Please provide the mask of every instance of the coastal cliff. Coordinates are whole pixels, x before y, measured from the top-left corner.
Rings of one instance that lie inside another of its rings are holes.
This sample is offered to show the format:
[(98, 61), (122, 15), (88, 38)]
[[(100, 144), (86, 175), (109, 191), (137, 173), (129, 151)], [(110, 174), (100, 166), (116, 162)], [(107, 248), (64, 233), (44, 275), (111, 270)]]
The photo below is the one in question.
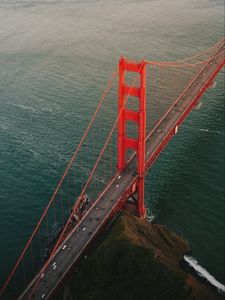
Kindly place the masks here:
[[(98, 243), (94, 250), (91, 250), (79, 265), (71, 274), (65, 285), (69, 296), (68, 299), (74, 299), (85, 300), (89, 299), (116, 300), (131, 299), (178, 300), (184, 299), (201, 300), (211, 300), (224, 299), (205, 283), (200, 281), (191, 274), (184, 271), (180, 266), (183, 259), (183, 255), (190, 252), (190, 248), (187, 242), (164, 226), (156, 224), (152, 224), (146, 221), (124, 212), (113, 224)], [(65, 291), (56, 299), (65, 299)]]

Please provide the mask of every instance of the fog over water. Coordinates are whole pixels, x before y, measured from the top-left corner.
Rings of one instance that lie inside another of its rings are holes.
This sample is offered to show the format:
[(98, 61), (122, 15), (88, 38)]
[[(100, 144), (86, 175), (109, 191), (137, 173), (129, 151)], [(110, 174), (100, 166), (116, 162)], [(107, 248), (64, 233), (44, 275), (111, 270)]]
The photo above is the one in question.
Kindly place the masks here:
[[(218, 0), (89, 0), (71, 1), (61, 0), (55, 1), (33, 0), (0, 0), (0, 244), (0, 284), (19, 254), (39, 218), (82, 135), (115, 65), (121, 55), (134, 59), (163, 60), (182, 59), (210, 47), (224, 35), (224, 0)], [(201, 109), (193, 112), (185, 122), (178, 134), (170, 143), (153, 167), (146, 180), (146, 203), (153, 208), (158, 221), (179, 233), (190, 242), (194, 257), (220, 282), (225, 283), (224, 260), (224, 102), (224, 72), (217, 77), (215, 88), (208, 91), (204, 97)]]

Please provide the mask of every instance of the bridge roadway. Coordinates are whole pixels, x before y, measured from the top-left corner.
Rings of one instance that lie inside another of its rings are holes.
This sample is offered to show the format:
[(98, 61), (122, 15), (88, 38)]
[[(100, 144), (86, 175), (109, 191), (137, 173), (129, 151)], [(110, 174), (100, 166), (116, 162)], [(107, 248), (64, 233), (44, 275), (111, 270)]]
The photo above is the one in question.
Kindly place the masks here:
[[(72, 231), (57, 251), (43, 274), (39, 273), (19, 298), (19, 300), (26, 299), (48, 299), (56, 289), (59, 284), (64, 278), (76, 261), (83, 256), (86, 250), (110, 216), (112, 211), (115, 209), (125, 192), (137, 179), (137, 175), (135, 171), (136, 160), (134, 156), (124, 171), (115, 175), (115, 176), (101, 196), (89, 210), (78, 225)], [(207, 81), (211, 82), (219, 71), (224, 61), (223, 55), (215, 56), (224, 50), (224, 42), (217, 52), (199, 73), (193, 82), (188, 87), (180, 98), (177, 104), (173, 105), (167, 114), (148, 137), (146, 141), (146, 170), (153, 163), (157, 156), (157, 152), (163, 143), (174, 134), (175, 128), (182, 118), (184, 119), (193, 106), (193, 100), (198, 98), (200, 93), (206, 91), (205, 84)], [(33, 291), (36, 281), (40, 276), (41, 278), (37, 286)]]

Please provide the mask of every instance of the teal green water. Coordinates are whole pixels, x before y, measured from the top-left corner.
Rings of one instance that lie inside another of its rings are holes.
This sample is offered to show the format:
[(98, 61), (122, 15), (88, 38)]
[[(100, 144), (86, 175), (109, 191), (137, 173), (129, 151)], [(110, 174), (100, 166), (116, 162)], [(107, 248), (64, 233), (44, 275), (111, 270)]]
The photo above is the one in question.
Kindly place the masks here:
[[(156, 60), (181, 59), (213, 45), (224, 33), (224, 0), (154, 0), (150, 1), (144, 0), (106, 0), (74, 1), (64, 0), (8, 1), (0, 0), (0, 244), (0, 283), (16, 259), (46, 205), (90, 118), (113, 68), (122, 54), (130, 58)], [(159, 221), (179, 233), (190, 242), (195, 258), (221, 282), (225, 283), (224, 258), (224, 139), (224, 73), (217, 77), (217, 85), (204, 96), (202, 109), (193, 112), (184, 124), (179, 133), (170, 143), (152, 169), (146, 180), (146, 202), (153, 207)]]

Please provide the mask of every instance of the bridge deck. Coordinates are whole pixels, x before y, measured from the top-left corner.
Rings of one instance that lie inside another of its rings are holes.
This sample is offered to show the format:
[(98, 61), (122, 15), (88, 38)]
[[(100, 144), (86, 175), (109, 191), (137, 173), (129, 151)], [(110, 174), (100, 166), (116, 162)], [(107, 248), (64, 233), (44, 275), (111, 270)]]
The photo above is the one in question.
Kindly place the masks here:
[[(133, 165), (136, 164), (135, 156), (130, 162), (125, 170), (121, 173), (116, 174), (114, 178), (100, 197), (96, 202), (89, 210), (81, 221), (79, 225), (75, 227), (52, 259), (39, 283), (34, 295), (31, 294), (36, 281), (40, 274), (33, 280), (24, 292), (19, 299), (45, 299), (49, 298), (74, 264), (84, 253), (84, 251), (90, 244), (107, 220), (120, 201), (122, 196), (127, 190), (137, 179), (136, 173), (133, 173)], [(180, 125), (190, 111), (197, 100), (206, 89), (206, 83), (210, 83), (219, 71), (223, 63), (223, 57), (219, 56), (214, 56), (199, 73), (178, 101), (171, 109), (148, 137), (146, 143), (146, 169), (148, 169), (162, 149), (175, 132), (174, 132), (176, 125)], [(225, 49), (223, 44), (216, 54)]]

